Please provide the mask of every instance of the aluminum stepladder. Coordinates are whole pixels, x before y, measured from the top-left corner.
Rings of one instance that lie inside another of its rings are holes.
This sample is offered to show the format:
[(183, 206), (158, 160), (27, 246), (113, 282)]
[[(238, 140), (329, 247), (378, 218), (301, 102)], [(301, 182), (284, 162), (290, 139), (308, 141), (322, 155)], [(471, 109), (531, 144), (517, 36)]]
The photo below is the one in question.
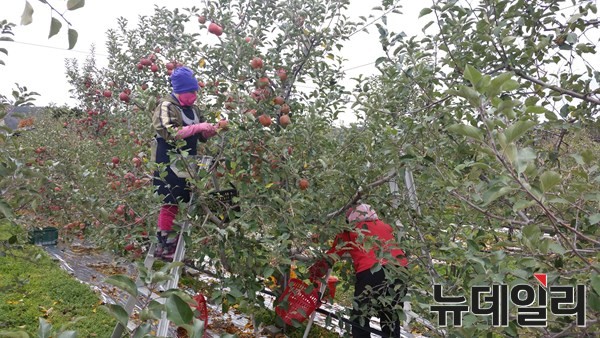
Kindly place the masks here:
[[(188, 219), (181, 224), (180, 235), (176, 246), (176, 250), (173, 258), (173, 262), (182, 262), (185, 256), (185, 245), (184, 234), (189, 234), (191, 225)], [(167, 281), (163, 286), (164, 290), (176, 289), (178, 285), (179, 279), (182, 271), (181, 266), (177, 265), (171, 269), (171, 274), (172, 278)], [(159, 337), (167, 337), (170, 323), (167, 317), (167, 313), (162, 310), (156, 334)], [(195, 172), (200, 168), (211, 169), (213, 162), (213, 157), (207, 156), (196, 156), (192, 164), (195, 166)], [(144, 265), (146, 269), (151, 269), (155, 260), (154, 254), (157, 247), (157, 243), (152, 242), (149, 248), (148, 252), (144, 261)], [(133, 312), (138, 299), (130, 295), (125, 306), (125, 310), (129, 318)], [(117, 323), (110, 338), (121, 338), (127, 328), (120, 323)], [(141, 288), (141, 293), (151, 293), (144, 285), (140, 277), (138, 276), (135, 283), (139, 291)], [(211, 176), (214, 189), (218, 191), (219, 187), (215, 171), (213, 169)], [(190, 198), (189, 209), (193, 208), (194, 195), (192, 191)], [(158, 301), (162, 303), (167, 299), (159, 298)], [(188, 177), (192, 177), (192, 173), (188, 172)]]
[[(332, 272), (332, 268), (330, 267), (327, 272), (319, 288), (319, 297), (318, 301), (321, 302), (325, 295), (325, 292), (328, 285), (327, 281), (329, 277), (330, 277)], [(316, 316), (317, 311), (316, 310), (311, 314), (303, 335), (303, 338), (308, 338), (309, 333), (311, 329)]]

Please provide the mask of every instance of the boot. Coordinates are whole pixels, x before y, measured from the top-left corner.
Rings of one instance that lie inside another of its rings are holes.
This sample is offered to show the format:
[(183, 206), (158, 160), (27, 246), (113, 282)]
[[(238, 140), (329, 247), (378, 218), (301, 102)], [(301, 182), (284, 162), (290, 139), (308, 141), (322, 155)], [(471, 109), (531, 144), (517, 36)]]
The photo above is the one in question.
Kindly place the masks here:
[(163, 234), (164, 243), (161, 259), (167, 262), (172, 262), (174, 257), (178, 242), (179, 238), (179, 234), (172, 231), (166, 233), (168, 234)]
[(155, 251), (153, 256), (156, 258), (161, 258), (164, 252), (164, 249), (166, 245), (166, 238), (165, 238), (161, 235), (161, 231), (157, 231), (157, 243)]

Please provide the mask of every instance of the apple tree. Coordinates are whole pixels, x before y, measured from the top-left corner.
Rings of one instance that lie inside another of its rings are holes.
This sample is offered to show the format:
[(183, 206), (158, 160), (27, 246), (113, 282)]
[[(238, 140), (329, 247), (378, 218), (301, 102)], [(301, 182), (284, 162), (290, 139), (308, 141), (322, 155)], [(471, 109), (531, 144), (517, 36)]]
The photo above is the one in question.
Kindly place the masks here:
[(541, 328), (520, 327), (514, 316), (507, 327), (490, 327), (489, 318), (465, 314), (462, 327), (443, 328), (448, 335), (468, 337), (490, 333), (511, 336), (584, 336), (597, 334), (599, 305), (598, 226), (597, 118), (599, 105), (598, 72), (593, 62), (598, 36), (597, 8), (594, 2), (543, 1), (534, 3), (522, 1), (498, 1), (473, 4), (450, 1), (434, 1), (432, 6), (423, 9), (419, 15), (430, 20), (423, 29), (424, 37), (409, 37), (380, 23), (379, 30), (384, 56), (375, 61), (381, 74), (375, 78), (357, 80), (356, 106), (365, 116), (364, 125), (379, 129), (388, 126), (398, 132), (397, 140), (407, 140), (391, 151), (401, 151), (404, 164), (414, 172), (419, 202), (417, 210), (407, 203), (398, 216), (407, 226), (406, 248), (419, 259), (418, 269), (412, 276), (415, 289), (413, 311), (437, 321), (428, 308), (432, 303), (432, 284), (443, 284), (445, 295), (470, 295), (472, 286), (498, 284), (535, 284), (534, 273), (547, 273), (548, 285), (587, 285), (586, 326), (576, 326), (573, 318), (557, 316), (548, 311), (548, 326)]

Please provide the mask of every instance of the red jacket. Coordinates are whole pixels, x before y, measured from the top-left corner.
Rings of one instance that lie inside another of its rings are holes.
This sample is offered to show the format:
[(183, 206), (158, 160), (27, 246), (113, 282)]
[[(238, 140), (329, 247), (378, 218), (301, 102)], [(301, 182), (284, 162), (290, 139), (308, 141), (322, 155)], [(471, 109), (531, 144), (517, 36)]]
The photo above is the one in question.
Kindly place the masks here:
[[(331, 249), (327, 251), (327, 254), (336, 254), (341, 257), (344, 253), (349, 253), (353, 261), (355, 272), (358, 273), (369, 269), (376, 263), (383, 265), (388, 264), (387, 260), (381, 258), (377, 258), (378, 245), (382, 246), (382, 249), (390, 253), (392, 256), (397, 258), (399, 264), (407, 267), (408, 261), (403, 250), (398, 247), (394, 237), (392, 227), (380, 220), (366, 221), (358, 222), (354, 231), (346, 231), (336, 236)], [(372, 248), (368, 252), (357, 240), (361, 231), (365, 237), (375, 236), (378, 240), (374, 241)]]

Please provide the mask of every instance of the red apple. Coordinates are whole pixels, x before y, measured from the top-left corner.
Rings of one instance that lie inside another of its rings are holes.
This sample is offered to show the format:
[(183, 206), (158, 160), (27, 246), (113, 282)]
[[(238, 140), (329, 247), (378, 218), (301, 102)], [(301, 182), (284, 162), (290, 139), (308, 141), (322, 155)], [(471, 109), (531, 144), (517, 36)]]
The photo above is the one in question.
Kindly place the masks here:
[(129, 95), (125, 92), (121, 92), (119, 95), (119, 99), (124, 102), (129, 102)]
[(305, 190), (308, 189), (309, 185), (309, 181), (308, 180), (303, 178), (299, 181), (298, 185), (301, 190)]
[(103, 96), (108, 98), (112, 96), (112, 92), (109, 90), (104, 90), (103, 92)]
[(273, 101), (275, 105), (283, 105), (285, 103), (285, 99), (283, 97), (279, 96), (278, 96), (276, 97), (275, 97)]
[(277, 76), (279, 77), (281, 81), (286, 81), (287, 79), (287, 72), (283, 69), (279, 69), (277, 72)]
[(258, 119), (262, 126), (267, 127), (271, 125), (272, 124), (272, 120), (270, 116), (266, 114), (262, 114)]
[(140, 64), (142, 64), (144, 66), (149, 66), (153, 63), (152, 62), (150, 59), (146, 58), (143, 58), (140, 60)]
[(205, 24), (206, 20), (206, 17), (202, 15), (198, 16), (198, 22), (201, 24)]
[(145, 67), (140, 63), (138, 63), (136, 66), (138, 70), (141, 70)]
[(131, 243), (127, 244), (124, 248), (124, 250), (129, 251), (130, 251), (134, 250), (135, 246), (133, 243)]
[(220, 120), (218, 123), (218, 129), (220, 130), (227, 131), (228, 129), (228, 123), (230, 123), (226, 120)]
[(213, 22), (211, 22), (208, 28), (208, 30), (209, 32), (218, 36), (222, 35), (223, 31), (222, 27)]
[(280, 112), (283, 114), (288, 114), (290, 112), (290, 108), (289, 105), (285, 104), (283, 104), (280, 109)]
[(125, 211), (125, 205), (120, 205), (115, 209), (115, 213), (119, 215), (124, 215)]
[(263, 88), (269, 85), (270, 83), (270, 81), (268, 77), (262, 77), (260, 78), (259, 78), (257, 83), (258, 87)]
[(120, 161), (119, 157), (115, 156), (114, 156), (111, 161), (112, 161), (112, 163), (116, 165), (120, 163)]
[(258, 57), (254, 57), (251, 61), (251, 67), (254, 69), (259, 69), (263, 67), (263, 63), (262, 59)]
[(148, 87), (148, 84), (147, 83), (143, 83), (145, 84), (142, 84), (141, 88), (144, 92)]
[(138, 157), (134, 157), (132, 160), (133, 163), (135, 167), (140, 167), (142, 164), (142, 160)]
[(165, 66), (167, 70), (173, 70), (175, 67), (176, 66), (172, 63), (170, 62), (165, 65)]
[(152, 72), (156, 72), (160, 69), (159, 68), (157, 64), (152, 64), (150, 69), (151, 69)]
[(288, 126), (291, 122), (289, 115), (282, 115), (281, 117), (280, 115), (279, 121), (280, 125), (284, 126), (284, 127)]

